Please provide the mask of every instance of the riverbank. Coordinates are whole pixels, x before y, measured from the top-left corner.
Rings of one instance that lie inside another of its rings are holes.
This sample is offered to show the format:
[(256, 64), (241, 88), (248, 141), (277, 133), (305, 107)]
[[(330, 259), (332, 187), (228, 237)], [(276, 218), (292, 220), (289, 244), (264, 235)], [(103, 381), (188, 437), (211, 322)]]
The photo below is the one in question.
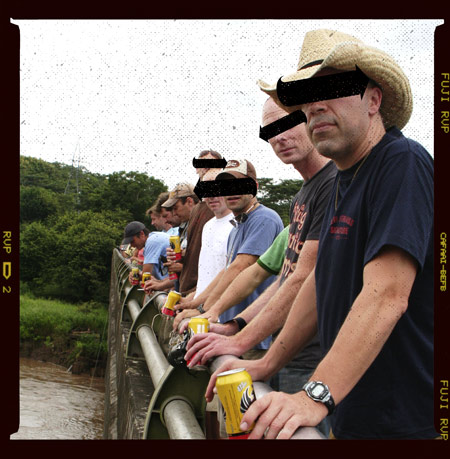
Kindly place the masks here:
[(20, 356), (57, 364), (65, 367), (75, 374), (87, 374), (104, 377), (107, 355), (107, 330), (108, 312), (103, 306), (96, 303), (85, 303), (81, 305), (75, 305), (58, 301), (39, 298), (35, 298), (29, 295), (20, 295)]

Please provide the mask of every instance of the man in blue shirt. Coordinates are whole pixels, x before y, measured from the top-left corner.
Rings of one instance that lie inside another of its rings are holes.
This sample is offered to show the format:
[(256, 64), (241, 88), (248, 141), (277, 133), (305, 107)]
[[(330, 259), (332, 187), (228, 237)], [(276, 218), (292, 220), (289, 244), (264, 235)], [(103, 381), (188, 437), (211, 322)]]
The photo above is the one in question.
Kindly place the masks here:
[[(258, 202), (256, 196), (246, 195), (225, 196), (227, 207), (232, 210), (235, 217), (232, 221), (234, 227), (229, 235), (227, 247), (227, 262), (226, 266), (197, 298), (188, 302), (180, 302), (178, 308), (184, 310), (175, 317), (174, 328), (176, 329), (183, 318), (196, 316), (208, 310), (215, 303), (231, 282), (239, 273), (254, 263), (271, 245), (276, 237), (283, 229), (283, 222), (277, 213)], [(255, 167), (247, 160), (231, 160), (217, 177), (216, 180), (239, 178), (250, 178), (257, 182)], [(249, 305), (275, 280), (276, 276), (271, 276), (263, 282), (244, 300), (221, 314), (219, 319), (222, 323), (232, 319)], [(256, 349), (267, 349), (271, 341), (270, 336), (257, 345)], [(209, 319), (215, 321), (217, 317)]]
[(166, 233), (160, 232), (150, 232), (143, 223), (137, 221), (133, 221), (126, 226), (124, 233), (124, 243), (129, 244), (139, 250), (144, 249), (144, 259), (142, 272), (150, 272), (154, 278), (159, 280), (164, 279), (168, 276), (167, 268), (163, 265), (166, 254), (166, 249), (170, 246), (169, 237)]

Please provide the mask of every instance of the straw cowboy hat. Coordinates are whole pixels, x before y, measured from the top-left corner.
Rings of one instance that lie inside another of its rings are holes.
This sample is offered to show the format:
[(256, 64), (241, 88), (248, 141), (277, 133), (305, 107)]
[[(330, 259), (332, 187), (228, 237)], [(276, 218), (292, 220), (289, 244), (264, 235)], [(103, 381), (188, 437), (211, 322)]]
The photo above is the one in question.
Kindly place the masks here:
[[(394, 125), (401, 130), (407, 123), (412, 113), (412, 95), (408, 79), (396, 62), (388, 55), (382, 51), (366, 45), (360, 40), (350, 35), (331, 30), (321, 29), (306, 33), (298, 62), (297, 71), (281, 78), (282, 82), (295, 81), (310, 78), (322, 69), (329, 67), (345, 71), (355, 70), (356, 66), (363, 71), (365, 75), (377, 83), (383, 91), (383, 96), (380, 110), (386, 130)], [(274, 99), (276, 103), (289, 112), (295, 111), (295, 107), (285, 107), (279, 100), (276, 93), (276, 84), (270, 85), (259, 79), (258, 84), (261, 90), (265, 92)]]

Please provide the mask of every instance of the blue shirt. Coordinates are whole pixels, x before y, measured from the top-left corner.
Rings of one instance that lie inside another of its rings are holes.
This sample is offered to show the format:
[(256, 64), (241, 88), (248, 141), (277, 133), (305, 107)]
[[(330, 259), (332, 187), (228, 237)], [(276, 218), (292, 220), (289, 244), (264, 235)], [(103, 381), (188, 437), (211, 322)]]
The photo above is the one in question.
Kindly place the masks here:
[[(283, 224), (279, 215), (271, 209), (259, 204), (255, 209), (249, 213), (246, 221), (237, 225), (230, 233), (227, 245), (227, 266), (229, 266), (239, 254), (246, 254), (258, 256), (262, 255), (271, 245), (277, 236), (283, 229)], [(258, 286), (246, 299), (229, 309), (219, 316), (220, 323), (223, 323), (232, 319), (250, 305), (277, 277), (272, 275)], [(255, 349), (268, 349), (271, 342), (271, 336), (257, 345)]]
[(179, 234), (179, 227), (172, 227), (166, 231), (163, 231), (164, 233), (169, 235), (170, 236), (178, 236)]
[[(330, 349), (353, 303), (363, 287), (363, 272), (365, 265), (375, 258), (382, 248), (388, 245), (400, 248), (416, 260), (418, 269), (408, 302), (408, 308), (397, 323), (377, 357), (356, 385), (337, 407), (331, 419), (333, 432), (337, 438), (347, 439), (354, 438), (433, 438), (437, 436), (433, 423), (433, 313), (434, 309), (433, 294), (433, 159), (418, 143), (404, 137), (398, 129), (394, 128), (387, 132), (380, 142), (373, 149), (355, 176), (359, 163), (346, 170), (338, 172), (339, 189), (336, 181), (321, 230), (318, 255), (315, 273), (319, 337), (325, 352)], [(334, 206), (337, 189), (339, 193), (337, 211)]]
[(144, 264), (153, 264), (152, 276), (156, 279), (160, 280), (168, 276), (168, 268), (162, 265), (166, 260), (166, 249), (170, 246), (169, 235), (164, 232), (151, 232), (146, 241), (144, 251)]

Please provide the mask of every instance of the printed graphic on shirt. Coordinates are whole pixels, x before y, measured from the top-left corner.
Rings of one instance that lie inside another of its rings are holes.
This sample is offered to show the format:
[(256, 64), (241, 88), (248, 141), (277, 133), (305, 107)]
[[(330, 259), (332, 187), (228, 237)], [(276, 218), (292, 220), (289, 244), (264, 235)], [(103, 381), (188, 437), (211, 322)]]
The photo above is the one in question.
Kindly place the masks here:
[(354, 219), (348, 216), (344, 215), (339, 216), (334, 216), (330, 223), (330, 233), (333, 239), (339, 240), (342, 239), (347, 239), (349, 234), (350, 229), (354, 226)]
[(293, 210), (289, 233), (288, 245), (286, 250), (286, 254), (281, 272), (281, 278), (283, 282), (294, 270), (301, 250), (305, 240), (301, 240), (302, 231), (306, 218), (308, 214), (305, 203), (300, 206), (297, 200), (294, 205)]

